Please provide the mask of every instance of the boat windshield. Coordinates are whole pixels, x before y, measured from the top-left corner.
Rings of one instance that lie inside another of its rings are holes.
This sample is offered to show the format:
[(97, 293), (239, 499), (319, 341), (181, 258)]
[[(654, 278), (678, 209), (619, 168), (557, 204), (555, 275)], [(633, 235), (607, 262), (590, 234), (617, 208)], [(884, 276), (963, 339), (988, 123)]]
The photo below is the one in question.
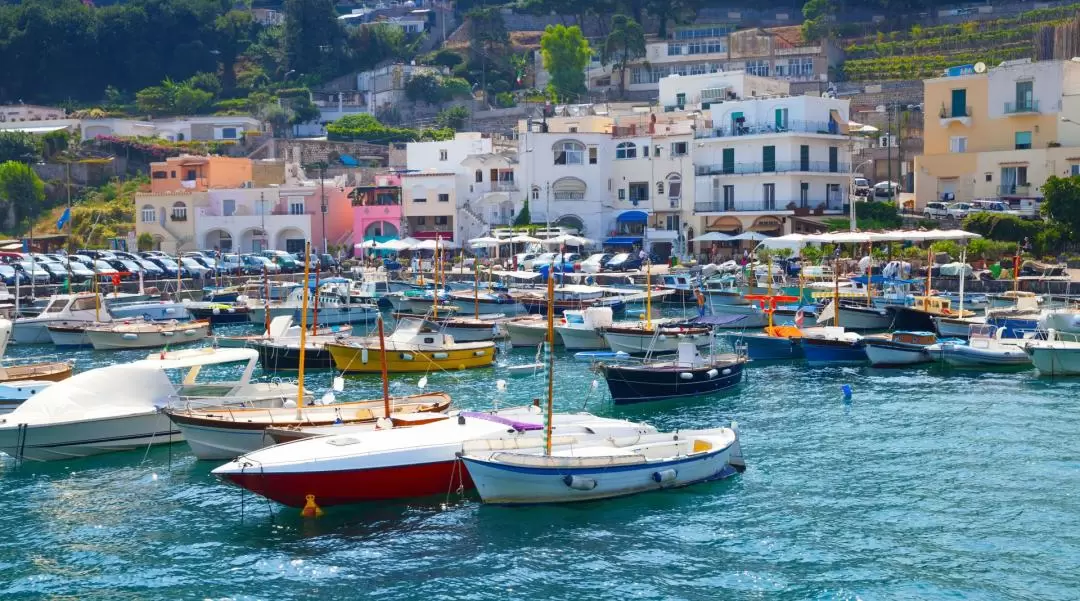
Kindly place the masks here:
[(420, 333), (423, 327), (423, 321), (415, 318), (403, 318), (398, 320), (394, 332), (395, 335), (400, 333), (407, 335), (416, 334)]
[(68, 303), (68, 298), (57, 298), (50, 301), (50, 302), (43, 311), (43, 313), (58, 313), (62, 312)]

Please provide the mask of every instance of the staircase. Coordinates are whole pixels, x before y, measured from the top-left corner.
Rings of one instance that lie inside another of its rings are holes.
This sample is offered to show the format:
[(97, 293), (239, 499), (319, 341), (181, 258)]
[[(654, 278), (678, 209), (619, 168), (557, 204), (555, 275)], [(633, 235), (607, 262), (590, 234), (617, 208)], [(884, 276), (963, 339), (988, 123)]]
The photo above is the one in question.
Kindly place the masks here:
[(466, 239), (482, 236), (490, 230), (490, 226), (486, 220), (470, 206), (469, 202), (467, 201), (460, 206), (461, 210), (460, 214), (468, 216), (473, 223), (469, 226), (467, 225), (462, 231), (467, 232)]

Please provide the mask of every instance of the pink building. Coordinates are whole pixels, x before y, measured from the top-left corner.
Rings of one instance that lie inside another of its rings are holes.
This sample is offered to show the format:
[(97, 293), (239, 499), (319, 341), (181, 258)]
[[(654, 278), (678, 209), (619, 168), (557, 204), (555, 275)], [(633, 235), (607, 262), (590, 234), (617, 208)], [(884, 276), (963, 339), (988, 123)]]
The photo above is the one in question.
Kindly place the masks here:
[[(401, 178), (394, 173), (375, 176), (375, 185), (355, 187), (350, 194), (353, 214), (352, 219), (353, 243), (358, 243), (369, 240), (382, 241), (399, 238), (401, 222)], [(355, 250), (355, 254), (359, 256), (361, 251)]]
[[(350, 198), (353, 188), (341, 188), (334, 185), (330, 179), (325, 184), (326, 213), (325, 220), (325, 241), (330, 246), (351, 245), (352, 235), (351, 203)], [(302, 194), (307, 197), (308, 212), (311, 216), (311, 239), (313, 251), (317, 249), (321, 253), (324, 239), (322, 197), (324, 189), (317, 180), (313, 184), (307, 183), (302, 186), (282, 189), (281, 195)]]

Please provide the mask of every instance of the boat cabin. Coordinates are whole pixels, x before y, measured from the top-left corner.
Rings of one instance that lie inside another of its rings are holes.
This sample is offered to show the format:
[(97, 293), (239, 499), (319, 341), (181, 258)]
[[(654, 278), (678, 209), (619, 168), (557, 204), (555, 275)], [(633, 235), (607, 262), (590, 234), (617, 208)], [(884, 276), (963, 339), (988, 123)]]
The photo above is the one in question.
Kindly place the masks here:
[(925, 346), (937, 343), (935, 333), (925, 332), (898, 331), (892, 334), (892, 341), (894, 342), (915, 345)]

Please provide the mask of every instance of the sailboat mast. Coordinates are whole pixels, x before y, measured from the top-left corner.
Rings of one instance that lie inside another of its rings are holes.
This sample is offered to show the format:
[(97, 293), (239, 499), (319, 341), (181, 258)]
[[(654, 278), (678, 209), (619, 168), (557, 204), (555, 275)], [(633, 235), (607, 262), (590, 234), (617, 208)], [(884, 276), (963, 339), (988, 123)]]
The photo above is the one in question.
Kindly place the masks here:
[(651, 292), (652, 289), (651, 284), (651, 261), (646, 263), (646, 289), (647, 293), (646, 300), (646, 329), (652, 331), (651, 316), (651, 301), (652, 297)]
[(959, 288), (959, 313), (961, 317), (963, 317), (964, 307), (964, 297), (966, 274), (966, 246), (961, 252), (961, 268)]
[(297, 382), (298, 388), (297, 397), (296, 418), (298, 421), (302, 419), (302, 414), (304, 387), (307, 322), (308, 294), (307, 283), (310, 273), (310, 241), (305, 242), (304, 269), (304, 285), (302, 291), (301, 327), (300, 331), (299, 346), (298, 375)]
[[(313, 315), (313, 323), (312, 328), (313, 332), (317, 331), (318, 325), (319, 294), (319, 288), (320, 270), (318, 266), (316, 266), (315, 281), (315, 285), (313, 293), (314, 300)], [(305, 286), (309, 285), (305, 277), (305, 279)]]
[(1013, 275), (1014, 287), (1013, 289), (1014, 293), (1018, 292), (1019, 280), (1020, 263), (1021, 255), (1021, 248), (1018, 242), (1016, 253), (1014, 257)]
[(383, 395), (385, 417), (389, 420), (391, 413), (391, 409), (388, 385), (388, 373), (383, 319), (381, 311), (377, 319), (380, 350), (380, 361)]
[(441, 236), (436, 236), (433, 264), (433, 278), (434, 284), (432, 309), (434, 318), (438, 318), (439, 284), (439, 244)]
[(928, 259), (927, 264), (925, 293), (923, 299), (923, 309), (924, 311), (928, 309), (929, 297), (931, 293), (933, 257), (933, 252), (932, 248), (928, 248)]
[(271, 320), (270, 301), (270, 286), (267, 269), (264, 263), (263, 268), (264, 298), (264, 321), (265, 331), (268, 337), (269, 336)]
[(478, 297), (479, 281), (479, 263), (478, 261), (474, 263), (474, 318), (479, 320), (479, 301)]
[(839, 266), (838, 259), (836, 259), (833, 266), (834, 276), (834, 284), (833, 301), (834, 313), (833, 320), (835, 326), (840, 327), (839, 287), (838, 284), (838, 272)]
[(551, 269), (548, 269), (548, 286), (547, 335), (546, 346), (548, 363), (547, 368), (547, 404), (545, 418), (545, 455), (551, 456), (552, 449), (553, 390), (554, 384), (554, 355), (553, 351), (554, 345), (554, 275)]
[(873, 306), (871, 285), (873, 261), (872, 250), (872, 242), (869, 242), (867, 250), (869, 262), (868, 260), (866, 275), (867, 279), (866, 284), (866, 295), (868, 308)]

